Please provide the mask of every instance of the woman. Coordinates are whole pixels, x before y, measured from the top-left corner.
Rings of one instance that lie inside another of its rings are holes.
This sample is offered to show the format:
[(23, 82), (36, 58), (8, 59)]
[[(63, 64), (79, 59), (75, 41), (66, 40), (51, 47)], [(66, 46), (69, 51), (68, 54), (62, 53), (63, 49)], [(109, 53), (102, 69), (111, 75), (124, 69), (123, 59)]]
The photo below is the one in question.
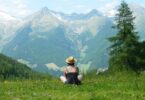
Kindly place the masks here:
[(79, 75), (79, 71), (78, 67), (75, 67), (75, 63), (77, 60), (72, 56), (68, 57), (66, 60), (67, 66), (64, 70), (64, 76), (61, 76), (60, 78), (63, 83), (74, 84), (80, 84), (80, 83), (82, 79), (82, 75)]

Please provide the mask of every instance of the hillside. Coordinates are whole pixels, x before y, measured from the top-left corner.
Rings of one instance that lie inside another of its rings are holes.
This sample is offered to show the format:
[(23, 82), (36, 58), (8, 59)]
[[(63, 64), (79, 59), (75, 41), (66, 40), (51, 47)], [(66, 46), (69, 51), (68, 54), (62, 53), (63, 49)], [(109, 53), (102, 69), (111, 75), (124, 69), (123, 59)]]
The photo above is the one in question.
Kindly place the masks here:
[(38, 76), (41, 77), (41, 74), (39, 74), (33, 71), (28, 67), (25, 65), (20, 63), (15, 60), (14, 60), (11, 58), (4, 56), (6, 55), (0, 54), (0, 80), (7, 79), (17, 79), (15, 78), (19, 79), (17, 78), (22, 79), (27, 79), (32, 78), (30, 79), (35, 78)]

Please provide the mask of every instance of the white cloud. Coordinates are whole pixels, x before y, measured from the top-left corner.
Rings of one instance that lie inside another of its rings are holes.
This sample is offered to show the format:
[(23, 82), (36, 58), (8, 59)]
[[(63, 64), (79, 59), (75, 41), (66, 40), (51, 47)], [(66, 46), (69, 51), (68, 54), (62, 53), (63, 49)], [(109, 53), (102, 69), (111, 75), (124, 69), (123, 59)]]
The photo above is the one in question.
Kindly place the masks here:
[(116, 11), (116, 9), (115, 9), (118, 4), (118, 1), (114, 0), (112, 0), (112, 2), (106, 4), (102, 7), (97, 10), (101, 11), (105, 16), (109, 16), (110, 17), (115, 15)]
[(26, 16), (31, 13), (31, 12), (28, 6), (28, 1), (26, 0), (0, 0), (0, 10), (4, 11), (14, 16), (18, 17), (22, 17)]

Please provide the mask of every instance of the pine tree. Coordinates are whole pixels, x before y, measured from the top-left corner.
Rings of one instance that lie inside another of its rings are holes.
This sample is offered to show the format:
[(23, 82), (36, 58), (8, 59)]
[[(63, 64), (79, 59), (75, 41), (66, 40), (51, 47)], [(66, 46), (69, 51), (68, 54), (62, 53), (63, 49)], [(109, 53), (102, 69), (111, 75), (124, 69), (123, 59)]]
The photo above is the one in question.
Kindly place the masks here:
[(112, 27), (118, 30), (118, 34), (117, 32), (116, 36), (110, 37), (109, 40), (112, 44), (110, 47), (110, 58), (109, 63), (110, 69), (119, 70), (127, 70), (131, 68), (131, 69), (135, 70), (137, 69), (136, 58), (137, 54), (137, 50), (138, 42), (139, 38), (136, 31), (135, 30), (135, 26), (133, 20), (134, 22), (135, 16), (134, 18), (133, 13), (128, 6), (128, 4), (124, 1), (123, 0), (118, 10), (118, 14), (117, 12), (115, 21), (116, 23), (114, 27)]
[(144, 71), (145, 69), (145, 41), (141, 41), (139, 44), (138, 49), (138, 55), (137, 60), (138, 70), (140, 71)]

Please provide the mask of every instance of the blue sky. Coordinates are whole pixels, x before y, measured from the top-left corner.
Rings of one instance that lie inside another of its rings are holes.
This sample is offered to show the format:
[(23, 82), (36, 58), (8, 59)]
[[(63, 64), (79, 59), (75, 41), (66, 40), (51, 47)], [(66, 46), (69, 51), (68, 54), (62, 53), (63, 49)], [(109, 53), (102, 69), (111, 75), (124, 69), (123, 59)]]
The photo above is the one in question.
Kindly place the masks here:
[[(121, 0), (0, 0), (0, 11), (3, 11), (8, 13), (14, 16), (23, 17), (28, 15), (39, 10), (44, 7), (48, 7), (50, 10), (59, 11), (66, 13), (71, 13), (75, 12), (80, 13), (85, 13), (91, 10), (92, 9), (96, 9), (102, 12), (108, 12), (113, 13), (113, 9), (118, 5), (119, 5)], [(145, 0), (125, 0), (129, 3), (135, 3), (140, 5), (145, 6)]]

